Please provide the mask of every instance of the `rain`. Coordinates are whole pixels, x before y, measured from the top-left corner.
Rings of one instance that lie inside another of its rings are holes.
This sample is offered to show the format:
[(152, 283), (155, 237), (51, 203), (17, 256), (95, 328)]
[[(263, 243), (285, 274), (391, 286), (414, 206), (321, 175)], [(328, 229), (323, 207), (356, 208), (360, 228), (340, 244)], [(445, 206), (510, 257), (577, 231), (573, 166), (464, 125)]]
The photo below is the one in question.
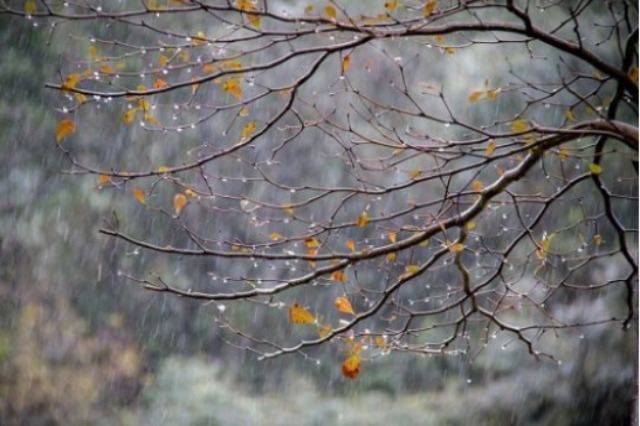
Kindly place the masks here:
[(0, 114), (3, 161), (0, 188), (0, 425), (553, 425), (638, 424), (638, 5), (625, 1), (454, 1), (296, 2), (289, 0), (0, 0)]

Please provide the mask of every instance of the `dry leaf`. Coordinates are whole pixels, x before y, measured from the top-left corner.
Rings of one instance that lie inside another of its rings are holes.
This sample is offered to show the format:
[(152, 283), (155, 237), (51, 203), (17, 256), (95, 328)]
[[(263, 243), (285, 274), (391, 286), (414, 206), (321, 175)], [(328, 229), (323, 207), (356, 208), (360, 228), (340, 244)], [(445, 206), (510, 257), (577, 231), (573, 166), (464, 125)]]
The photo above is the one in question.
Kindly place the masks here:
[(359, 356), (355, 354), (352, 354), (343, 362), (342, 367), (342, 372), (344, 376), (350, 379), (356, 379), (360, 372), (361, 361)]
[(71, 120), (67, 119), (63, 119), (63, 120), (59, 122), (56, 132), (56, 141), (59, 142), (64, 139), (69, 135), (74, 133), (76, 129), (74, 124)]
[(134, 187), (132, 191), (134, 198), (139, 202), (143, 204), (146, 204), (146, 198), (145, 194), (142, 189), (138, 188), (140, 187)]
[(337, 297), (335, 300), (335, 306), (338, 311), (344, 313), (348, 314), (355, 315), (355, 313), (350, 302), (349, 301), (346, 297)]
[(174, 208), (176, 215), (179, 215), (180, 213), (188, 203), (187, 197), (183, 194), (178, 193), (174, 196), (173, 203)]
[(465, 247), (462, 243), (456, 243), (448, 245), (448, 248), (451, 253), (459, 253), (463, 251)]
[(356, 224), (357, 226), (361, 228), (365, 227), (368, 223), (369, 220), (368, 215), (366, 212), (363, 212), (358, 218)]
[(298, 303), (295, 303), (289, 307), (289, 317), (290, 321), (294, 324), (316, 324), (316, 319), (308, 310)]
[(349, 238), (346, 242), (346, 246), (352, 251), (355, 251), (356, 246), (354, 241), (350, 239)]

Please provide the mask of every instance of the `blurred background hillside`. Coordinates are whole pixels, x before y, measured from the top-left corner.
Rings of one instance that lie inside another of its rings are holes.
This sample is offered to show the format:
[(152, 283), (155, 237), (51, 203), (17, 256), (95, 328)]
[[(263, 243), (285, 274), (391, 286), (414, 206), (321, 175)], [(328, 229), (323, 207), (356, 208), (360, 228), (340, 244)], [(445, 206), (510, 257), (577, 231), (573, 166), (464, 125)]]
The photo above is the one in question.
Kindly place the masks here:
[[(355, 383), (341, 377), (339, 355), (327, 350), (318, 366), (293, 355), (259, 363), (251, 353), (226, 345), (213, 321), (213, 306), (148, 292), (126, 280), (120, 271), (135, 268), (142, 271), (150, 264), (164, 270), (187, 270), (183, 259), (149, 257), (131, 247), (97, 233), (103, 219), (115, 209), (135, 221), (141, 229), (171, 233), (142, 214), (134, 199), (123, 200), (115, 191), (101, 190), (93, 179), (64, 174), (71, 166), (55, 145), (57, 93), (44, 88), (44, 83), (57, 77), (67, 53), (61, 43), (50, 43), (50, 33), (28, 21), (0, 17), (0, 190), (0, 424), (5, 425), (289, 425), (387, 425), (562, 425), (629, 424), (637, 330), (624, 331), (612, 325), (585, 329), (548, 343), (561, 362), (535, 361), (520, 345), (500, 342), (501, 336), (476, 358), (447, 358), (394, 354), (369, 362)], [(132, 162), (140, 153), (115, 146), (121, 132), (85, 115), (86, 157), (97, 156), (105, 145), (114, 144), (110, 156)], [(615, 291), (597, 296), (567, 298), (564, 308), (567, 318), (604, 317), (619, 311), (620, 297)], [(629, 217), (637, 217), (637, 210), (628, 212)]]

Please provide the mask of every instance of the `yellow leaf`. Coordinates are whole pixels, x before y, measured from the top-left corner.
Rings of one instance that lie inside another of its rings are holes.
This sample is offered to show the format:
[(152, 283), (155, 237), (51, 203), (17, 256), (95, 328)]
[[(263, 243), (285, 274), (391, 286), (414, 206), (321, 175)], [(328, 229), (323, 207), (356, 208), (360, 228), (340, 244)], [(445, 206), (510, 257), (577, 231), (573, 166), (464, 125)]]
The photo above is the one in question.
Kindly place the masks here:
[(451, 253), (459, 253), (463, 251), (465, 247), (462, 243), (456, 243), (448, 245), (448, 248)]
[(283, 206), (282, 208), (285, 213), (291, 216), (295, 215), (294, 214), (294, 209), (292, 207), (288, 206)]
[(276, 232), (273, 232), (269, 234), (268, 237), (270, 240), (275, 241), (283, 240), (284, 238), (281, 234)]
[(157, 89), (161, 89), (166, 87), (168, 84), (166, 81), (160, 78), (157, 78), (154, 83), (154, 87)]
[(477, 192), (481, 192), (484, 188), (484, 186), (482, 182), (478, 180), (474, 180), (476, 181), (473, 181), (471, 186), (474, 191)]
[(256, 14), (248, 14), (246, 15), (248, 22), (254, 26), (254, 27), (259, 28), (261, 27), (261, 16)]
[(80, 75), (77, 73), (73, 73), (68, 75), (65, 79), (62, 84), (62, 88), (65, 89), (71, 89), (76, 87), (76, 85), (80, 79)]
[(595, 246), (599, 247), (602, 243), (603, 242), (602, 237), (600, 234), (598, 234), (594, 236), (593, 239)]
[(305, 244), (307, 248), (316, 248), (320, 246), (320, 243), (318, 239), (316, 238), (308, 238), (306, 239), (305, 240)]
[(139, 202), (143, 204), (146, 204), (146, 198), (145, 194), (142, 189), (138, 188), (140, 187), (134, 187), (132, 191), (134, 198)]
[(355, 313), (350, 302), (349, 301), (346, 297), (337, 297), (335, 300), (335, 306), (338, 311), (344, 313), (348, 314), (355, 315)]
[(326, 6), (324, 10), (326, 15), (330, 18), (335, 20), (337, 17), (337, 12), (334, 6), (329, 5), (327, 6)]
[(238, 79), (234, 78), (228, 80), (224, 82), (222, 86), (223, 90), (231, 94), (240, 100), (242, 97), (242, 90), (240, 86), (240, 82)]
[(414, 179), (418, 178), (421, 174), (421, 171), (417, 170), (412, 170), (414, 171), (409, 172), (409, 176), (413, 179)]
[(599, 175), (601, 174), (603, 170), (601, 166), (594, 163), (590, 163), (589, 165), (589, 169), (591, 173), (595, 175)]
[(110, 184), (111, 180), (110, 181), (110, 176), (102, 174), (99, 174), (97, 180), (99, 186), (104, 186)]
[(98, 54), (97, 49), (94, 45), (90, 45), (88, 48), (88, 53), (89, 57), (93, 59), (97, 59), (98, 58)]
[(342, 73), (344, 73), (347, 71), (351, 64), (351, 55), (347, 55), (342, 59), (341, 70), (342, 68)]
[(183, 194), (179, 193), (174, 196), (173, 203), (174, 208), (176, 215), (179, 215), (180, 213), (188, 203), (187, 197)]
[[(314, 256), (316, 256), (318, 253), (318, 249), (316, 248), (311, 248), (307, 249), (307, 255)], [(316, 262), (311, 260), (310, 259), (309, 264), (312, 268), (315, 268), (316, 264)]]
[(86, 96), (84, 94), (78, 93), (74, 93), (74, 96), (75, 98), (80, 104), (86, 102), (87, 100)]
[(451, 46), (447, 46), (443, 48), (445, 52), (446, 53), (451, 55), (455, 53), (455, 48)]
[(311, 5), (307, 5), (304, 10), (304, 13), (307, 14), (311, 14), (313, 10), (313, 6)]
[(134, 121), (136, 112), (136, 109), (134, 108), (131, 109), (127, 110), (128, 111), (123, 114), (123, 118), (122, 119), (125, 124), (130, 124)]
[(170, 167), (165, 166), (161, 166), (156, 169), (156, 172), (161, 173), (166, 173), (170, 171)]
[(342, 282), (346, 282), (346, 277), (343, 271), (339, 270), (333, 272), (330, 277), (330, 280)]
[(489, 90), (486, 92), (487, 98), (490, 101), (492, 101), (496, 99), (498, 95), (502, 92), (502, 89), (501, 88), (497, 88), (495, 89)]
[(290, 321), (294, 324), (316, 324), (316, 319), (308, 310), (298, 303), (295, 303), (289, 307), (289, 317)]
[(470, 93), (468, 97), (468, 101), (473, 104), (474, 103), (475, 103), (480, 99), (481, 99), (484, 93), (483, 91), (474, 91)]
[(346, 245), (351, 251), (355, 251), (355, 242), (353, 240), (349, 239), (346, 241)]
[(470, 231), (476, 228), (476, 224), (473, 222), (467, 222), (465, 226), (465, 228), (469, 231)]
[(445, 41), (445, 37), (442, 35), (436, 35), (435, 37), (435, 41), (440, 44), (444, 42)]
[(333, 330), (331, 326), (332, 325), (322, 325), (318, 324), (318, 333), (320, 338), (324, 338), (331, 334), (331, 333)]
[(152, 10), (153, 10), (157, 9), (157, 5), (156, 0), (147, 0), (147, 7)]
[(357, 226), (361, 228), (365, 227), (368, 223), (369, 220), (368, 215), (366, 212), (363, 212), (358, 218), (356, 224)]
[(99, 66), (99, 71), (104, 74), (113, 74), (114, 72), (113, 68), (109, 65), (107, 64), (103, 64)]
[(428, 0), (423, 9), (423, 16), (426, 17), (430, 16), (436, 9), (437, 7), (437, 1), (435, 0)]
[(391, 0), (386, 2), (385, 1), (384, 7), (387, 12), (389, 12), (397, 8), (397, 5), (398, 1), (396, 0)]
[(74, 124), (71, 120), (67, 119), (63, 119), (63, 120), (59, 122), (56, 132), (56, 141), (59, 142), (64, 139), (69, 135), (74, 133), (76, 129)]
[(396, 261), (397, 255), (395, 252), (391, 252), (386, 255), (385, 260), (386, 263), (392, 263)]
[(27, 0), (24, 5), (24, 10), (27, 15), (32, 15), (37, 12), (37, 6), (35, 1), (33, 0)]
[(143, 98), (138, 101), (138, 106), (141, 110), (145, 111), (149, 111), (151, 107), (151, 105), (147, 99), (146, 99)]
[(169, 62), (169, 58), (165, 55), (161, 55), (158, 60), (158, 62), (161, 67), (165, 67)]
[(396, 243), (397, 239), (397, 232), (395, 231), (389, 231), (387, 234), (388, 239), (393, 243)]
[(412, 264), (405, 266), (405, 273), (408, 274), (414, 274), (420, 271), (420, 266), (418, 265)]
[(383, 336), (378, 336), (374, 338), (374, 343), (376, 346), (384, 351), (387, 351), (389, 348), (389, 346), (386, 340)]
[(150, 123), (155, 125), (160, 126), (160, 122), (159, 121), (156, 117), (151, 114), (147, 113), (146, 112), (143, 116), (143, 118), (146, 123)]
[(575, 121), (575, 117), (573, 112), (571, 109), (567, 109), (565, 112), (565, 117), (566, 117), (568, 121), (573, 122)]
[(486, 155), (489, 156), (490, 156), (495, 152), (496, 146), (495, 142), (492, 140), (490, 140), (487, 145), (486, 150)]
[(191, 189), (186, 189), (184, 193), (185, 193), (185, 195), (192, 198), (197, 196), (197, 193)]
[(511, 130), (514, 132), (519, 133), (527, 131), (529, 128), (528, 122), (522, 119), (517, 119), (512, 123)]
[(563, 161), (568, 158), (570, 154), (568, 150), (569, 149), (564, 148), (559, 150), (558, 154), (557, 154), (560, 159), (561, 160)]
[(229, 69), (241, 69), (242, 67), (242, 63), (236, 60), (223, 60), (220, 64), (221, 67)]
[(242, 139), (247, 139), (250, 135), (250, 134), (254, 132), (256, 128), (256, 124), (252, 121), (245, 125), (241, 132), (241, 135)]
[(350, 379), (356, 379), (360, 372), (361, 361), (359, 355), (353, 354), (344, 361), (342, 365), (342, 374), (346, 377)]

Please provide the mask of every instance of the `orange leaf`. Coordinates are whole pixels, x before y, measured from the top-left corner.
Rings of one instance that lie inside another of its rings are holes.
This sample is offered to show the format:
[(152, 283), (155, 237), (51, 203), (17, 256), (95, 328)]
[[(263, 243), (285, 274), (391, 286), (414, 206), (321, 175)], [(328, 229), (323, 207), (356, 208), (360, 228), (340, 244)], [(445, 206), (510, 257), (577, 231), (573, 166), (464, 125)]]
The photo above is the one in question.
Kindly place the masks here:
[(397, 232), (395, 231), (389, 231), (387, 234), (388, 238), (392, 243), (396, 243), (397, 239)]
[(462, 243), (456, 243), (448, 245), (448, 247), (449, 251), (453, 253), (459, 253), (463, 251), (465, 247)]
[(107, 185), (110, 184), (111, 180), (110, 181), (110, 176), (102, 174), (100, 174), (97, 179), (98, 185), (101, 186)]
[(346, 245), (351, 251), (355, 251), (355, 242), (353, 240), (349, 239), (346, 241)]
[(337, 297), (335, 300), (335, 306), (338, 311), (344, 313), (348, 314), (355, 315), (355, 313), (350, 302), (349, 301), (346, 297)]
[(369, 220), (368, 215), (366, 212), (363, 212), (358, 218), (356, 224), (357, 226), (361, 228), (365, 227), (368, 223)]
[(342, 372), (344, 376), (350, 379), (356, 379), (360, 372), (361, 361), (358, 355), (353, 354), (344, 361), (342, 365)]
[(333, 272), (330, 277), (330, 280), (342, 282), (346, 282), (346, 278), (344, 272), (340, 270)]
[(166, 81), (160, 78), (157, 78), (154, 83), (154, 87), (157, 89), (161, 89), (166, 87), (168, 84)]
[(397, 0), (391, 0), (384, 3), (384, 7), (387, 12), (389, 12), (397, 8)]
[(437, 7), (437, 1), (435, 0), (428, 0), (423, 9), (423, 16), (426, 17), (430, 16), (436, 9)]
[(477, 192), (481, 192), (484, 188), (484, 186), (482, 182), (478, 180), (474, 180), (476, 181), (473, 181), (471, 186), (473, 190)]
[(318, 239), (316, 238), (309, 238), (305, 239), (306, 248), (316, 248), (320, 246), (320, 243)]
[(59, 122), (56, 132), (56, 141), (59, 142), (64, 139), (69, 135), (74, 133), (76, 129), (74, 124), (71, 120), (67, 119), (63, 119), (63, 120)]
[(469, 94), (468, 99), (471, 104), (475, 103), (483, 96), (484, 92), (482, 91), (474, 91)]
[(346, 55), (342, 60), (341, 69), (342, 67), (342, 73), (344, 73), (347, 71), (351, 64), (351, 55)]
[(213, 63), (210, 63), (203, 65), (202, 70), (203, 72), (208, 74), (216, 71), (216, 67)]
[(289, 307), (289, 317), (290, 321), (294, 324), (316, 324), (316, 319), (308, 310), (298, 303), (295, 303)]
[(386, 340), (383, 336), (378, 336), (374, 338), (374, 343), (376, 346), (384, 351), (387, 351), (389, 348), (389, 346)]
[(240, 100), (242, 97), (242, 90), (240, 86), (240, 83), (239, 79), (234, 78), (228, 80), (224, 82), (222, 86), (223, 90), (231, 94), (235, 97)]
[(173, 203), (174, 209), (177, 215), (181, 214), (180, 213), (187, 204), (188, 202), (187, 197), (183, 194), (179, 193), (174, 196)]
[(146, 204), (146, 198), (145, 194), (141, 188), (135, 187), (132, 191), (134, 198), (139, 202), (143, 204)]
[(327, 6), (326, 6), (324, 10), (326, 15), (330, 18), (334, 19), (334, 21), (337, 17), (337, 12), (334, 6), (329, 5)]

